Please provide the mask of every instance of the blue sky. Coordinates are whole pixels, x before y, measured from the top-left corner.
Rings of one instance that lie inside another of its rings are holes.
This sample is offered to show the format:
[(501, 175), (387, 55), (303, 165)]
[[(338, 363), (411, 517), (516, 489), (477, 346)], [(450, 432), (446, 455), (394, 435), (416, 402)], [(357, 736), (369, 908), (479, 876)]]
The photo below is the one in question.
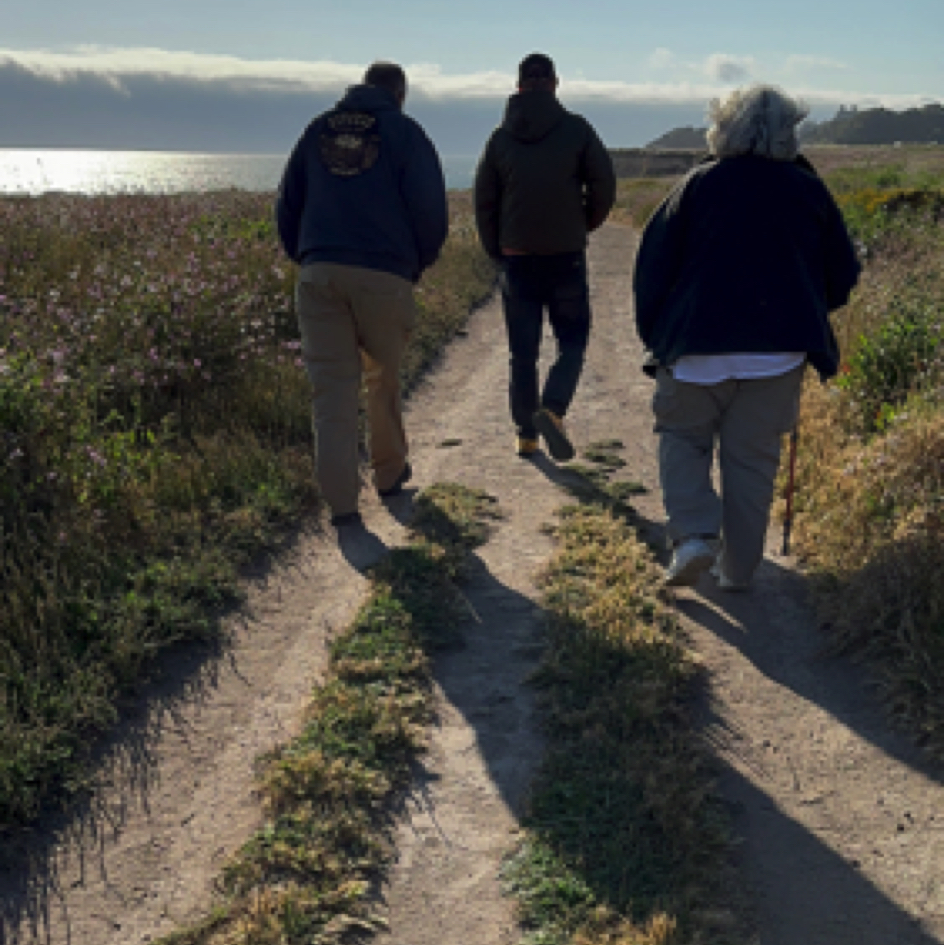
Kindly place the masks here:
[[(499, 118), (502, 98), (512, 90), (515, 64), (527, 51), (546, 51), (557, 61), (564, 103), (602, 122), (614, 145), (636, 145), (676, 124), (699, 123), (708, 98), (751, 80), (772, 81), (807, 99), (818, 118), (832, 114), (841, 103), (901, 108), (944, 99), (943, 0), (793, 0), (777, 3), (754, 0), (680, 0), (640, 3), (629, 0), (478, 0), (472, 5), (423, 0), (339, 0), (335, 3), (271, 0), (261, 4), (216, 0), (10, 0), (0, 12), (0, 144), (86, 144), (79, 121), (85, 108), (94, 131), (86, 133), (110, 146), (127, 138), (130, 146), (155, 147), (166, 134), (169, 147), (205, 146), (212, 136), (195, 111), (199, 102), (224, 151), (226, 139), (254, 150), (281, 147), (289, 125), (337, 96), (375, 58), (395, 59), (406, 66), (412, 83), (408, 110), (432, 123), (431, 133), (447, 151), (469, 151), (475, 136)], [(139, 141), (148, 115), (152, 134)], [(175, 107), (182, 115), (178, 128), (172, 119)]]

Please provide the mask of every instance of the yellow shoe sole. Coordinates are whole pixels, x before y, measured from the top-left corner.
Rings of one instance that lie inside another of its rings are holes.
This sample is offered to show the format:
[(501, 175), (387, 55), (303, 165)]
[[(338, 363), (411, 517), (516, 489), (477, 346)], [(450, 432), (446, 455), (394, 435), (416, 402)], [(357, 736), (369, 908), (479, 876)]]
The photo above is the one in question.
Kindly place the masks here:
[(523, 457), (532, 455), (539, 450), (539, 441), (535, 439), (519, 437), (516, 440), (516, 451), (518, 455)]
[(574, 457), (575, 451), (573, 446), (566, 434), (562, 420), (550, 411), (546, 409), (540, 409), (534, 416), (533, 421), (538, 432), (544, 439), (551, 455), (558, 462), (568, 461)]

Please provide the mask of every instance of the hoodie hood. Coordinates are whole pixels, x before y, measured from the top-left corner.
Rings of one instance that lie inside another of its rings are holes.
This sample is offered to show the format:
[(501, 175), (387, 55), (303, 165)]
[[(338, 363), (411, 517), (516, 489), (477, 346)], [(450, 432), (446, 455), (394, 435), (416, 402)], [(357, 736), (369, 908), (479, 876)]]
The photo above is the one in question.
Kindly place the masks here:
[(357, 85), (349, 87), (343, 98), (338, 102), (336, 107), (341, 110), (373, 113), (381, 111), (399, 110), (399, 106), (392, 93), (380, 87), (368, 85)]
[(544, 138), (555, 128), (567, 112), (551, 91), (537, 90), (517, 93), (508, 99), (502, 126), (515, 138), (527, 142), (535, 142)]

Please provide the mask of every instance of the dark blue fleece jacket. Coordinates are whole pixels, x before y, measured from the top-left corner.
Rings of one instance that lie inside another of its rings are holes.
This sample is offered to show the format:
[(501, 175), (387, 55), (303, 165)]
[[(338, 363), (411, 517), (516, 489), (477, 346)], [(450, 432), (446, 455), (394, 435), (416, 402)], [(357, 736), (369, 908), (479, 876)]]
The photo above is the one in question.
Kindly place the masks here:
[(684, 355), (742, 352), (804, 352), (824, 380), (837, 372), (839, 349), (828, 315), (846, 303), (861, 270), (840, 212), (825, 185), (803, 158), (793, 163), (748, 155), (710, 161), (692, 170), (658, 208), (645, 228), (636, 258), (634, 285), (637, 330), (656, 363), (669, 366)]
[[(448, 215), (445, 183), (437, 152), (419, 124), (404, 114), (391, 94), (379, 87), (363, 85), (351, 87), (333, 112), (325, 113), (311, 122), (292, 152), (283, 175), (276, 204), (276, 219), (282, 244), (289, 257), (299, 264), (321, 261), (353, 265), (395, 274), (415, 282), (436, 259), (448, 233)], [(345, 175), (333, 172), (323, 159), (327, 121), (337, 110), (376, 117), (374, 152), (362, 171)]]

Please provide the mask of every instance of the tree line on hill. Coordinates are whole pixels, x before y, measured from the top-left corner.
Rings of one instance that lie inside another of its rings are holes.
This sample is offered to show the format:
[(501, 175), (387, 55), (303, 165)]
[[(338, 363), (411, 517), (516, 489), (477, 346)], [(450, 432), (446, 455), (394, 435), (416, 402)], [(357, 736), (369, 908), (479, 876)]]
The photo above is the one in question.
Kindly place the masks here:
[[(944, 104), (934, 103), (898, 112), (883, 108), (859, 109), (855, 106), (841, 106), (834, 118), (820, 122), (808, 120), (799, 128), (800, 141), (806, 145), (828, 144), (839, 145), (889, 145), (897, 142), (906, 143), (944, 144)], [(687, 126), (673, 129), (645, 146), (652, 149), (704, 149), (706, 129)]]

